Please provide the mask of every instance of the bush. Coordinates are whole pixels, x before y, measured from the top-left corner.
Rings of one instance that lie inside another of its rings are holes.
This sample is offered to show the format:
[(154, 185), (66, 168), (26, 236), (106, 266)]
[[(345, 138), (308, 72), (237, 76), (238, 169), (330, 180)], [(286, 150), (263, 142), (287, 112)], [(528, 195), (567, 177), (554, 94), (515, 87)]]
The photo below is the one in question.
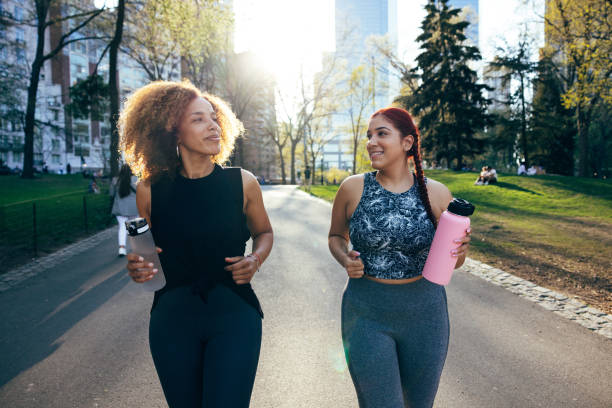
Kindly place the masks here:
[(339, 184), (346, 178), (351, 174), (349, 171), (338, 169), (334, 167), (324, 172), (324, 177), (328, 184)]

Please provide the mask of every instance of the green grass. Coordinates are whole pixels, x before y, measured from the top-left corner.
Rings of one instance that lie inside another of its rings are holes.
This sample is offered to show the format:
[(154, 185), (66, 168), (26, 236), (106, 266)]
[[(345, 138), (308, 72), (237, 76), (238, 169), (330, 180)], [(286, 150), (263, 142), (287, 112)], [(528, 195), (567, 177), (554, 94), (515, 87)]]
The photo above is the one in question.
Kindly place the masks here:
[(87, 193), (90, 180), (78, 175), (46, 175), (33, 179), (22, 179), (16, 176), (0, 176), (0, 269), (1, 273), (29, 260), (35, 253), (40, 256), (53, 251), (80, 238), (96, 232), (109, 226), (113, 219), (110, 214), (110, 198), (108, 194), (108, 182), (104, 180), (96, 181), (102, 190), (100, 194)]
[[(90, 180), (85, 178), (80, 174), (64, 175), (58, 175), (46, 174), (33, 179), (23, 179), (15, 175), (4, 176), (0, 176), (0, 205), (4, 205), (37, 199), (48, 198), (51, 196), (72, 193), (86, 193)], [(100, 185), (100, 180), (97, 184)]]
[[(612, 245), (612, 182), (604, 180), (546, 175), (529, 177), (521, 177), (509, 174), (499, 174), (499, 184), (484, 186), (475, 186), (476, 173), (431, 170), (426, 172), (427, 176), (444, 184), (450, 189), (454, 196), (466, 199), (477, 207), (472, 219), (473, 232), (470, 256), (506, 270), (545, 286), (578, 296), (584, 300), (607, 311), (612, 311), (612, 264), (609, 258), (609, 252)], [(310, 193), (332, 202), (338, 186), (312, 186)]]

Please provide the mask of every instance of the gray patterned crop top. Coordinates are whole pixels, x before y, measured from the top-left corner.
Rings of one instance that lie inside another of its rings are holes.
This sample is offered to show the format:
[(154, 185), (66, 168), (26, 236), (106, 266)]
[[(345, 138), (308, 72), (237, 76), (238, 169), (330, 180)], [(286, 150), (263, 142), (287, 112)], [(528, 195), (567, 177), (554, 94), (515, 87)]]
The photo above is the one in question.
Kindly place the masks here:
[(353, 249), (360, 252), (366, 275), (384, 279), (404, 279), (421, 275), (435, 231), (435, 229), (419, 196), (416, 177), (413, 185), (408, 191), (401, 193), (394, 193), (384, 189), (376, 179), (376, 171), (364, 174), (364, 186), (361, 199), (350, 220), (349, 233)]

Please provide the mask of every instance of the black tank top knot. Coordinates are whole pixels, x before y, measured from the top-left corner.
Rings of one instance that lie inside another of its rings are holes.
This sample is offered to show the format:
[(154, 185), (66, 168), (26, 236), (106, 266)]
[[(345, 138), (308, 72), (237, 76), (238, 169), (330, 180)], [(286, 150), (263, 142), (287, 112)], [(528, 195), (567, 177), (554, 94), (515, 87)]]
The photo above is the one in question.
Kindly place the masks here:
[(155, 293), (153, 308), (163, 293), (180, 286), (191, 286), (193, 294), (198, 294), (206, 303), (209, 290), (219, 283), (226, 285), (257, 310), (263, 316), (259, 302), (250, 284), (238, 285), (233, 281), (231, 273), (224, 270), (226, 257), (243, 256), (250, 235), (243, 210), (243, 194), (241, 168), (224, 168), (215, 164), (213, 172), (206, 177), (195, 179), (188, 179), (177, 173), (176, 178), (163, 177), (151, 186), (151, 229), (156, 245), (163, 249), (160, 259), (167, 283), (165, 287)]

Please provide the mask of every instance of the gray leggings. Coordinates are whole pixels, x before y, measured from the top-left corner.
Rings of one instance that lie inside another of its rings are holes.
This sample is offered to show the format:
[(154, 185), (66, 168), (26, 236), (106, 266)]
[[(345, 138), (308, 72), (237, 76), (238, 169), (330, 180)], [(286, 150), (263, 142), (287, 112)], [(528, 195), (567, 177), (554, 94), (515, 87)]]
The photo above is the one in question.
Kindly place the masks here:
[(445, 288), (423, 279), (405, 285), (391, 285), (363, 279), (349, 279), (342, 300), (342, 334), (347, 362), (361, 408), (391, 408), (408, 407), (413, 408), (432, 407), (448, 350), (449, 324)]

